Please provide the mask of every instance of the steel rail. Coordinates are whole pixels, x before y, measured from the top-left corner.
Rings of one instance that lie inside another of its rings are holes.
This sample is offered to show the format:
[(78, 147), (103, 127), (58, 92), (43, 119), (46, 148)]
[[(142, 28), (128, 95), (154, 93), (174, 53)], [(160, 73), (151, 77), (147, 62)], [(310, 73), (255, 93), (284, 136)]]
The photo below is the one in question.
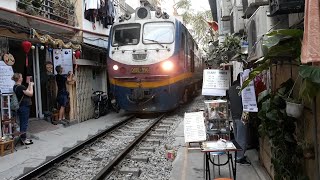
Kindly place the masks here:
[(93, 176), (92, 180), (101, 180), (106, 178), (108, 174), (110, 174), (113, 170), (116, 165), (120, 163), (133, 148), (146, 136), (159, 121), (165, 117), (165, 114), (163, 114), (155, 120), (147, 129), (132, 142), (120, 153), (106, 166), (94, 177)]
[(44, 174), (50, 170), (56, 164), (61, 162), (75, 153), (82, 149), (86, 146), (92, 143), (101, 137), (114, 130), (126, 123), (131, 119), (136, 118), (133, 115), (113, 125), (109, 128), (93, 136), (71, 148), (65, 151), (51, 159), (38, 166), (32, 170), (18, 177), (17, 180), (30, 180), (30, 179), (38, 177)]

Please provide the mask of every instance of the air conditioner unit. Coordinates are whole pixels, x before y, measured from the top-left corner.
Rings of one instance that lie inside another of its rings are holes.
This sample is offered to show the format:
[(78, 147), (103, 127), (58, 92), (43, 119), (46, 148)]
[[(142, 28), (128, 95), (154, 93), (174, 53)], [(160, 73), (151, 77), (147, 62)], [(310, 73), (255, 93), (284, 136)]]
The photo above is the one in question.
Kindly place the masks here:
[(262, 39), (265, 34), (274, 30), (279, 29), (284, 29), (288, 28), (288, 16), (286, 15), (280, 15), (276, 17), (269, 17), (269, 6), (260, 6), (255, 12), (249, 19), (246, 25), (246, 29), (248, 37), (249, 49), (248, 55), (249, 53), (248, 61), (249, 59), (249, 61), (258, 59), (264, 56), (264, 55), (262, 51)]
[(269, 4), (269, 0), (248, 0), (248, 7), (257, 6)]
[(243, 12), (242, 7), (240, 7), (234, 6), (232, 10), (230, 24), (231, 22), (231, 33), (239, 33), (239, 31), (244, 29), (244, 19), (242, 18), (243, 14)]
[(270, 2), (270, 13), (271, 15), (288, 14), (295, 13), (304, 12), (305, 0), (269, 0)]
[(231, 0), (224, 0), (222, 1), (221, 2), (221, 21), (229, 21), (230, 19), (230, 15), (232, 7), (231, 2)]

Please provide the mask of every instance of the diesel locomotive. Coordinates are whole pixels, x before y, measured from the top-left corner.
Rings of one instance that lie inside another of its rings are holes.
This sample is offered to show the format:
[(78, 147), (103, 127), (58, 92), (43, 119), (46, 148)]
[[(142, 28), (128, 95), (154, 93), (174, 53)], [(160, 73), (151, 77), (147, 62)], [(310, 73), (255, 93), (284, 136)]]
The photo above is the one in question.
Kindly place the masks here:
[(108, 66), (108, 74), (110, 85), (110, 90), (121, 108), (127, 111), (141, 113), (166, 112), (175, 109), (179, 104), (187, 101), (191, 95), (201, 88), (204, 63), (198, 46), (186, 27), (177, 19), (159, 11), (152, 11), (147, 7), (140, 7), (131, 15), (122, 16), (121, 22), (115, 23), (110, 31), (107, 62)]

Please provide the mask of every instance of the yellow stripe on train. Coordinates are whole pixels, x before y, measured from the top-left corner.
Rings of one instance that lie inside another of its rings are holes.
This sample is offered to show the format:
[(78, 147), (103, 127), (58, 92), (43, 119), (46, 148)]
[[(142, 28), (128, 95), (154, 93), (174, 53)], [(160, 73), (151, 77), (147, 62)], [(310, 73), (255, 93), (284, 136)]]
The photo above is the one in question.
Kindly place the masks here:
[(155, 88), (163, 86), (167, 86), (175, 83), (189, 78), (192, 77), (193, 73), (185, 73), (174, 77), (170, 77), (166, 79), (158, 81), (148, 82), (130, 82), (122, 80), (119, 80), (114, 78), (110, 78), (110, 82), (111, 84), (123, 87), (132, 88), (137, 88), (141, 86), (141, 87), (146, 88)]

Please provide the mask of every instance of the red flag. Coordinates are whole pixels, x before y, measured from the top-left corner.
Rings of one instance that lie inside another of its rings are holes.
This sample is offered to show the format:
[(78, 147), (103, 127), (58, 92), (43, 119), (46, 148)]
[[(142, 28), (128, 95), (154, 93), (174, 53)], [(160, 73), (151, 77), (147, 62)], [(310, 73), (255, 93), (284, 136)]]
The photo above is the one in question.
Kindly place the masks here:
[(214, 21), (210, 22), (207, 21), (208, 25), (215, 31), (219, 30), (218, 29), (218, 23)]

